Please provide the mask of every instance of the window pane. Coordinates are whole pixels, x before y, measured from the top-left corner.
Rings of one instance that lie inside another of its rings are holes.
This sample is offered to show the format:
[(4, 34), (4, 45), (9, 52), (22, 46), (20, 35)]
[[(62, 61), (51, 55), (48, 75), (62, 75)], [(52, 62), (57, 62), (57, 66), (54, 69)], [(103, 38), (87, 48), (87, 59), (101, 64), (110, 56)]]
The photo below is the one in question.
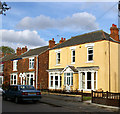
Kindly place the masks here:
[(89, 61), (93, 60), (93, 55), (89, 55), (88, 58)]
[(82, 81), (82, 89), (85, 89), (85, 81)]
[(91, 81), (87, 81), (87, 89), (91, 89)]
[(70, 76), (70, 73), (67, 73), (67, 76)]
[(94, 74), (94, 80), (96, 80), (96, 71)]
[(51, 87), (53, 87), (53, 81), (51, 81)]
[(16, 75), (14, 75), (14, 79), (16, 79)]
[(73, 56), (75, 56), (75, 51), (75, 50), (71, 52), (73, 52)]
[(62, 77), (60, 75), (60, 88), (62, 84)]
[(55, 76), (55, 80), (58, 80), (58, 76)]
[(14, 84), (16, 85), (16, 80), (14, 80)]
[(66, 85), (66, 73), (64, 73), (64, 85)]
[(87, 80), (91, 80), (91, 72), (87, 72)]
[(73, 61), (71, 62), (75, 62), (75, 57), (73, 57)]
[(58, 58), (60, 58), (60, 53), (58, 53)]
[(30, 81), (30, 85), (33, 85), (33, 78), (31, 78)]
[(73, 77), (71, 77), (71, 85), (73, 85)]
[(91, 89), (91, 72), (87, 72), (87, 89)]
[(51, 80), (53, 80), (53, 76), (51, 76)]
[(92, 54), (93, 53), (93, 49), (89, 49), (88, 52), (88, 54)]

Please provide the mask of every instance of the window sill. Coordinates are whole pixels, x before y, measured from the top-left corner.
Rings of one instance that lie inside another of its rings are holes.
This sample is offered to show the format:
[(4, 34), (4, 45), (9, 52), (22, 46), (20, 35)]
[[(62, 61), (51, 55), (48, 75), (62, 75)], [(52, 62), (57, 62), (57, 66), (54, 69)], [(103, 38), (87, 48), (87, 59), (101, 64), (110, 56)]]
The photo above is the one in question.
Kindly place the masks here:
[(16, 71), (18, 70), (14, 70), (12, 71)]
[(62, 64), (57, 64), (54, 66), (60, 66)]
[(29, 70), (34, 70), (34, 68), (29, 68)]
[(75, 62), (73, 62), (70, 64), (75, 64)]
[(87, 63), (94, 63), (94, 61), (86, 61), (88, 62), (84, 62)]

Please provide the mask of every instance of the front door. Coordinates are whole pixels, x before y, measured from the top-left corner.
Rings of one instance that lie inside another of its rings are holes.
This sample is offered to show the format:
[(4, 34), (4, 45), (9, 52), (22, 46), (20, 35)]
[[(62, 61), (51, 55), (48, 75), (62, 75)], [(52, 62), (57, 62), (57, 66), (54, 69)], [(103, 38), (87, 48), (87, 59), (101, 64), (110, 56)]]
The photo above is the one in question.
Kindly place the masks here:
[(71, 87), (73, 84), (73, 73), (64, 73), (64, 76), (67, 77), (63, 79), (65, 79), (65, 83), (67, 84), (65, 84), (67, 92), (68, 91), (70, 91)]

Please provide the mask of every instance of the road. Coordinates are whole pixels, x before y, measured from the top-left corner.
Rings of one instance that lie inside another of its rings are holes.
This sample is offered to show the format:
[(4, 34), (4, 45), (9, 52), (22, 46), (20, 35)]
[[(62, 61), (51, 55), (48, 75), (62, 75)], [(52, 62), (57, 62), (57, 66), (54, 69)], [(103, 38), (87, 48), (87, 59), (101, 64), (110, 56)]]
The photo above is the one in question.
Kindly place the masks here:
[(75, 101), (77, 102), (69, 101), (70, 100), (66, 101), (63, 97), (63, 100), (61, 96), (57, 96), (57, 97), (53, 95), (52, 96), (48, 95), (43, 95), (42, 100), (41, 98), (40, 102), (33, 104), (35, 103), (29, 102), (23, 102), (19, 104), (15, 104), (13, 101), (2, 101), (1, 95), (0, 98), (0, 102), (2, 102), (2, 111), (5, 112), (116, 112), (119, 110), (107, 108), (103, 108), (95, 105), (89, 104), (83, 102)]

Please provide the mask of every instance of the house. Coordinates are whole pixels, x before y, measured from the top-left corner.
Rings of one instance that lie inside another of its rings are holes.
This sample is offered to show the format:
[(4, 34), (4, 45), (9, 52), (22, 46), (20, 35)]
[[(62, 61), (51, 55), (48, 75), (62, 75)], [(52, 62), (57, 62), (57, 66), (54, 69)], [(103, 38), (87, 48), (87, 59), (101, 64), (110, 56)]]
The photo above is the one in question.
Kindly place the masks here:
[(1, 51), (0, 56), (0, 88), (2, 88), (3, 80), (3, 69), (4, 63), (3, 65), (2, 59), (4, 56), (4, 55)]
[(37, 89), (48, 89), (48, 72), (46, 70), (48, 69), (49, 63), (49, 49), (54, 47), (56, 45), (54, 39), (53, 39), (49, 41), (49, 45), (33, 49), (28, 50), (26, 45), (24, 48), (23, 46), (22, 50), (19, 46), (16, 50), (16, 53), (5, 57), (3, 58), (4, 66), (4, 84), (9, 83), (11, 85), (19, 85), (17, 84), (24, 85), (32, 85)]
[(90, 92), (92, 90), (96, 90), (101, 89), (105, 91), (118, 92), (120, 92), (120, 69), (119, 71), (120, 63), (120, 47), (119, 34), (118, 36), (119, 31), (116, 25), (112, 24), (112, 26), (110, 29), (110, 34), (107, 33), (102, 30), (100, 30), (84, 34), (78, 36), (72, 37), (64, 42), (50, 49), (49, 54), (49, 69), (47, 70), (49, 73), (49, 89), (54, 90), (52, 89), (69, 90), (77, 90), (81, 91), (82, 90), (86, 92)]

